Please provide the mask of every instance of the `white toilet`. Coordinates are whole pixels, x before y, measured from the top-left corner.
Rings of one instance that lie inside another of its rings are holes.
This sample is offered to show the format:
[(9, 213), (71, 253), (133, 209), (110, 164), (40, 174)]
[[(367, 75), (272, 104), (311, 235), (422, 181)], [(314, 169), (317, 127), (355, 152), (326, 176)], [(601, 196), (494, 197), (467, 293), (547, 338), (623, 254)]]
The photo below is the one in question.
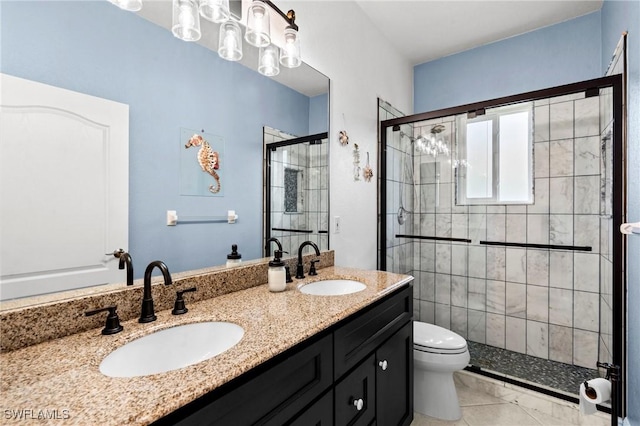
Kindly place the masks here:
[(453, 379), (453, 372), (463, 369), (468, 365), (470, 358), (466, 340), (459, 335), (449, 330), (435, 325), (414, 321), (414, 410), (428, 416), (444, 420), (459, 420), (462, 415)]

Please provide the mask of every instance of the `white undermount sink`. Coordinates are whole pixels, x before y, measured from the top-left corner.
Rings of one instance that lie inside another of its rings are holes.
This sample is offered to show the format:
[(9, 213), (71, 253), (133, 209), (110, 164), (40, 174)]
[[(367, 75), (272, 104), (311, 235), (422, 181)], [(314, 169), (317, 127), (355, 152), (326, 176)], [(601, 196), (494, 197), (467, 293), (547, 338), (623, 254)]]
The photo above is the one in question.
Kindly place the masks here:
[(174, 370), (198, 363), (220, 354), (236, 345), (242, 338), (245, 330), (239, 325), (227, 322), (201, 322), (178, 326), (158, 331), (132, 341), (113, 351), (100, 363), (100, 372), (111, 377), (133, 377), (150, 375)]
[(355, 293), (363, 290), (367, 287), (362, 283), (357, 281), (344, 279), (332, 279), (328, 280), (323, 280), (310, 283), (299, 286), (299, 291), (305, 294), (328, 296), (345, 295)]

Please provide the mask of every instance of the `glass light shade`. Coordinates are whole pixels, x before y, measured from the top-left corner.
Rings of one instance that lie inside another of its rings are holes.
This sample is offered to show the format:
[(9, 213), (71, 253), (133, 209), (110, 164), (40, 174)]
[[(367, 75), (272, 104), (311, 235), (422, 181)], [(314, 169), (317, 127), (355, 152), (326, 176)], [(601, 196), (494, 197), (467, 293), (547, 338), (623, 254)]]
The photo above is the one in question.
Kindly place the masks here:
[(206, 19), (215, 23), (221, 23), (227, 21), (230, 17), (229, 0), (200, 0), (199, 5), (199, 11), (201, 16)]
[(242, 34), (240, 25), (236, 21), (230, 20), (221, 24), (219, 32), (219, 40), (218, 53), (221, 58), (231, 61), (237, 61), (241, 59), (243, 54), (242, 51)]
[(267, 45), (269, 46), (260, 48), (259, 55), (259, 65), (258, 69), (260, 73), (266, 76), (274, 76), (278, 75), (280, 71), (279, 64), (279, 48), (274, 45)]
[(201, 35), (198, 8), (196, 0), (173, 0), (172, 32), (176, 37), (186, 41), (196, 41), (200, 39)]
[(259, 0), (254, 0), (248, 9), (247, 24), (245, 35), (245, 40), (250, 44), (257, 47), (265, 47), (269, 45), (271, 41), (270, 36), (270, 22), (268, 9), (266, 4)]
[(291, 68), (295, 68), (301, 66), (300, 47), (300, 42), (297, 31), (293, 28), (287, 27), (284, 32), (285, 43), (280, 52), (280, 62), (284, 67)]
[(125, 10), (134, 12), (142, 9), (142, 0), (111, 0), (112, 3)]

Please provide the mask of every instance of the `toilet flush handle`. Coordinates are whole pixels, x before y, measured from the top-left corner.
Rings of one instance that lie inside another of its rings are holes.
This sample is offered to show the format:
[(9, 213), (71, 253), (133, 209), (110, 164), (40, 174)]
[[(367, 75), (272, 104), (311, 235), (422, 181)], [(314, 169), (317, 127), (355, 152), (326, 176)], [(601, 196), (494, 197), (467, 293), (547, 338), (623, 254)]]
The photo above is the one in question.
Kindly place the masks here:
[(378, 365), (380, 366), (383, 371), (386, 371), (388, 364), (387, 360), (381, 360), (383, 361), (379, 361)]

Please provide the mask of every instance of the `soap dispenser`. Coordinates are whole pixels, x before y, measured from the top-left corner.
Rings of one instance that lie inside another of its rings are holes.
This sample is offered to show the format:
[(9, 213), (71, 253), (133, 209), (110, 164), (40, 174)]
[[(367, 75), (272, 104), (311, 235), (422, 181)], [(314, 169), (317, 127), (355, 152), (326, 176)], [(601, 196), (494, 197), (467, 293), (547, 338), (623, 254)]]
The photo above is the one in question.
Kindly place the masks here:
[(274, 259), (269, 262), (268, 277), (268, 287), (271, 292), (280, 292), (285, 290), (286, 286), (286, 274), (285, 270), (284, 263), (281, 259), (283, 252), (280, 250), (276, 250), (274, 253)]
[(232, 244), (232, 251), (231, 253), (227, 255), (227, 258), (226, 267), (231, 267), (238, 266), (241, 262), (241, 254), (238, 253), (236, 244)]

